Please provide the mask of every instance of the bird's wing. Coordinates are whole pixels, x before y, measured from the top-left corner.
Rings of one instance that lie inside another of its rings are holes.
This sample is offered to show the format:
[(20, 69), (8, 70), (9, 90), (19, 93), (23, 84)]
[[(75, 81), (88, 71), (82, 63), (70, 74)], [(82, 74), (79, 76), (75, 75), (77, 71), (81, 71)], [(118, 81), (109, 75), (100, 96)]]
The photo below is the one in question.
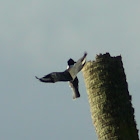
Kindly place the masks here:
[(63, 71), (65, 72), (54, 72), (47, 75), (41, 78), (35, 77), (38, 79), (42, 82), (50, 83), (54, 83), (60, 81), (69, 81), (73, 80), (69, 72), (67, 71)]
[(85, 53), (83, 57), (78, 60), (74, 65), (74, 66), (68, 69), (68, 70), (71, 75), (74, 80), (77, 75), (79, 71), (80, 72), (85, 64), (86, 63), (86, 59), (87, 53)]

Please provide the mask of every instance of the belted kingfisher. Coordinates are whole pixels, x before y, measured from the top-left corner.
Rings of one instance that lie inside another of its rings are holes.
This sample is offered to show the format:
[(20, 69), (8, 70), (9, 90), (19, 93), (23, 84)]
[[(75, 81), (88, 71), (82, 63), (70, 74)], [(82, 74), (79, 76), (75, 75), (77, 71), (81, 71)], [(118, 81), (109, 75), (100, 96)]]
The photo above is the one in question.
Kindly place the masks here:
[[(79, 81), (76, 75), (76, 78), (73, 80), (69, 81), (69, 84), (71, 88), (73, 91), (73, 99), (75, 99), (79, 97), (80, 97), (79, 89), (77, 88), (79, 88), (78, 85)], [(67, 63), (68, 63), (67, 69), (71, 68), (72, 67), (73, 67), (76, 62), (72, 59), (70, 58)]]
[(51, 83), (59, 82), (63, 81), (64, 82), (69, 81), (74, 93), (73, 98), (74, 99), (78, 97), (80, 97), (80, 95), (78, 89), (78, 80), (77, 75), (82, 69), (86, 62), (86, 59), (87, 53), (84, 53), (84, 56), (81, 58), (76, 62), (75, 62), (71, 59), (68, 60), (68, 68), (63, 72), (53, 72), (41, 78), (39, 78), (35, 76), (38, 79), (42, 82)]

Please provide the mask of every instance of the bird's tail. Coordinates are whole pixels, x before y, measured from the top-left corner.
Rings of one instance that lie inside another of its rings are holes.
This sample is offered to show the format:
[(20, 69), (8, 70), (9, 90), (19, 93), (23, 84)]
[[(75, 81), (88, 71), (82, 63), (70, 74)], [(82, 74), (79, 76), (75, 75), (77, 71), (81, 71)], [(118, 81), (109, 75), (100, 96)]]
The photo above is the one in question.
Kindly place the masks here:
[(79, 98), (80, 96), (80, 94), (78, 88), (74, 88), (73, 91), (73, 99)]

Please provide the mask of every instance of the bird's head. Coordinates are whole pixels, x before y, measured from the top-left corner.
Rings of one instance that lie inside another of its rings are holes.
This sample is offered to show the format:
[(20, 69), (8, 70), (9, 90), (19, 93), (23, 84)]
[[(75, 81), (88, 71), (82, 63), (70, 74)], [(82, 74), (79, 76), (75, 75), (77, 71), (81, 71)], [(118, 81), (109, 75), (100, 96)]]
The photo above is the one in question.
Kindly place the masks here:
[(74, 63), (77, 63), (72, 59), (70, 58), (67, 63), (68, 63), (69, 67), (71, 65), (74, 65)]

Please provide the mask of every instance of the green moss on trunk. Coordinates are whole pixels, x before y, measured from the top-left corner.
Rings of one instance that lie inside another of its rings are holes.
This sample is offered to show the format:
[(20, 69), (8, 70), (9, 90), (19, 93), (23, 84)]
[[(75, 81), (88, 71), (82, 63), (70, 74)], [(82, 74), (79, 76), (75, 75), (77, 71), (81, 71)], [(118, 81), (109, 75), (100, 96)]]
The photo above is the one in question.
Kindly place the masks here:
[(90, 105), (91, 114), (92, 114), (93, 123), (95, 127), (97, 135), (99, 140), (138, 140), (138, 131), (136, 128), (136, 123), (134, 119), (134, 108), (132, 107), (131, 100), (131, 96), (129, 95), (128, 86), (126, 81), (126, 77), (124, 71), (121, 56), (113, 57), (111, 57), (108, 53), (103, 55), (101, 54), (96, 57), (96, 61), (90, 61), (86, 63), (83, 69), (83, 73), (86, 85), (88, 97)]

